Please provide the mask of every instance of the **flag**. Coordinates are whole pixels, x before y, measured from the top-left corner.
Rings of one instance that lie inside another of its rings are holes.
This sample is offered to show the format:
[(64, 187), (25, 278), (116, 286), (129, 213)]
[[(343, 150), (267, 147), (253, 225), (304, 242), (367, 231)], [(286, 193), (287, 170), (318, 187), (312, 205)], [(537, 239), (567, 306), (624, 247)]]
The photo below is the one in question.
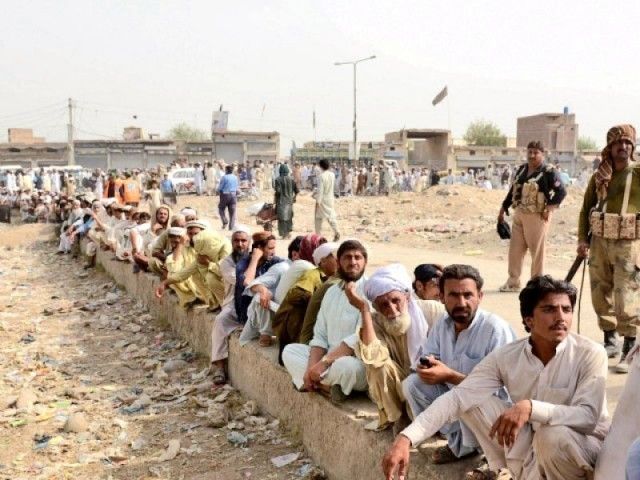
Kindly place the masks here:
[(316, 127), (316, 113), (314, 108), (313, 113), (313, 118), (312, 122), (314, 130)]
[(448, 88), (446, 85), (433, 99), (432, 101), (432, 105), (435, 106), (443, 100), (448, 94)]

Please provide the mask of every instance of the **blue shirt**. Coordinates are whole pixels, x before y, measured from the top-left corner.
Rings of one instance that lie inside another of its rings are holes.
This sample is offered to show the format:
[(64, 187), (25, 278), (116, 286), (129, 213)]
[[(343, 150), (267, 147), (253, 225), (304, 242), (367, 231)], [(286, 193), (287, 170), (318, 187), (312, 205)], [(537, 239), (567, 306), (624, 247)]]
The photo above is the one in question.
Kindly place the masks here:
[(163, 179), (160, 183), (160, 189), (162, 193), (172, 193), (174, 189), (173, 182), (169, 179)]
[(221, 179), (218, 188), (218, 193), (236, 193), (238, 190), (238, 178), (233, 174), (225, 174)]
[(448, 314), (436, 322), (428, 336), (426, 348), (426, 355), (432, 355), (439, 359), (449, 367), (465, 375), (469, 374), (477, 364), (495, 349), (515, 340), (516, 336), (511, 327), (501, 317), (478, 308), (472, 323), (456, 337), (453, 319)]

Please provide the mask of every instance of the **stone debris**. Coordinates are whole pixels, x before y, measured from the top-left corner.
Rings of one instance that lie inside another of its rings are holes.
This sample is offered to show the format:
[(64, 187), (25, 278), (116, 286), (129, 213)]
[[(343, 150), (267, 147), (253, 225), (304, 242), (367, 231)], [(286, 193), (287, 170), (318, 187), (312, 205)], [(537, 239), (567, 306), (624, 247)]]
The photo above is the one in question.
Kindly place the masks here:
[[(239, 463), (254, 478), (300, 477), (298, 470), (303, 466), (299, 459), (279, 468), (269, 460), (288, 454), (296, 448), (278, 421), (260, 412), (257, 402), (242, 397), (239, 392), (229, 385), (214, 389), (208, 360), (198, 357), (186, 343), (161, 328), (146, 308), (102, 274), (92, 272), (79, 276), (82, 266), (69, 258), (54, 255), (55, 246), (43, 244), (30, 250), (0, 251), (0, 264), (7, 273), (0, 284), (0, 349), (3, 360), (0, 365), (0, 478), (189, 478), (201, 472), (226, 468), (235, 473)], [(38, 295), (29, 294), (38, 288)]]
[(271, 462), (278, 468), (281, 468), (297, 460), (300, 456), (300, 452), (295, 452), (297, 453), (292, 453), (276, 457), (271, 458)]

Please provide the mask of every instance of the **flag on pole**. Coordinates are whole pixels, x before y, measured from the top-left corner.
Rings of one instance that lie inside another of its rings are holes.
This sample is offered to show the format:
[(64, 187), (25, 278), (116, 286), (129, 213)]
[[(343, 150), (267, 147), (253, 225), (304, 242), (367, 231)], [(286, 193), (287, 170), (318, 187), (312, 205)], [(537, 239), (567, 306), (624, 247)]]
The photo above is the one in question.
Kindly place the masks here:
[(448, 87), (446, 86), (433, 98), (432, 103), (432, 105), (435, 106), (443, 100), (448, 94)]

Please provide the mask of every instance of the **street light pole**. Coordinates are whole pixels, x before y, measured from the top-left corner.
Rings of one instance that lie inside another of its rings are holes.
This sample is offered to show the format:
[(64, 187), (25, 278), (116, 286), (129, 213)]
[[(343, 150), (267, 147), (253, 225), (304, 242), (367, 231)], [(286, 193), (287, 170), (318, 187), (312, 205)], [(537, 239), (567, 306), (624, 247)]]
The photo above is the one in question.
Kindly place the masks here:
[(372, 56), (352, 61), (340, 62), (336, 62), (333, 64), (337, 66), (344, 65), (353, 65), (353, 134), (353, 153), (354, 161), (358, 161), (357, 152), (357, 86), (357, 64), (365, 61), (374, 59), (377, 57), (373, 54)]

